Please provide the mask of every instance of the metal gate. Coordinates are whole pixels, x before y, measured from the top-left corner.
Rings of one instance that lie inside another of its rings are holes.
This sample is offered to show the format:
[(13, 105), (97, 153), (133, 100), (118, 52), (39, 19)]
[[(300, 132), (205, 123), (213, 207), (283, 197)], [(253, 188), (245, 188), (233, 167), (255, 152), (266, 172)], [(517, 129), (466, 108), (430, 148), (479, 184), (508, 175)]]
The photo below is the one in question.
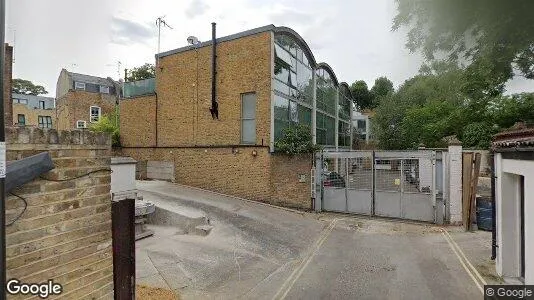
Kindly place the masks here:
[(316, 209), (321, 210), (381, 216), (432, 222), (436, 222), (436, 152), (431, 150), (421, 150), (417, 151), (374, 151), (324, 152), (317, 155), (316, 166)]

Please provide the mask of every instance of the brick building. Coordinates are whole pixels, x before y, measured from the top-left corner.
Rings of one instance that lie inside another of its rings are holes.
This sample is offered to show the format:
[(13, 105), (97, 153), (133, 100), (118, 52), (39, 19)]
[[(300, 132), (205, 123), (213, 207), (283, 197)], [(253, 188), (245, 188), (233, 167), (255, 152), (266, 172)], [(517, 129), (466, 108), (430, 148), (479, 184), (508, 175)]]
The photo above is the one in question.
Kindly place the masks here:
[[(290, 28), (269, 25), (216, 39), (214, 47), (214, 40), (161, 53), (157, 57), (155, 85), (144, 82), (143, 86), (154, 86), (154, 90), (144, 89), (138, 93), (125, 93), (141, 83), (124, 83), (125, 97), (120, 103), (122, 152), (139, 160), (159, 160), (173, 162), (176, 182), (257, 200), (307, 208), (311, 208), (310, 172), (312, 167), (312, 157), (289, 158), (275, 153), (275, 141), (281, 137), (284, 128), (299, 123), (308, 125), (311, 129), (314, 142), (331, 149), (350, 149), (352, 102), (347, 83), (339, 83), (331, 67), (324, 63), (317, 63), (306, 41)], [(215, 96), (218, 118), (212, 118), (212, 49), (216, 52)]]
[(55, 99), (51, 97), (38, 96), (12, 93), (12, 101), (13, 119), (14, 125), (23, 126), (33, 126), (41, 128), (56, 128), (55, 119), (56, 115), (55, 106)]
[(12, 126), (13, 123), (12, 114), (11, 93), (12, 89), (12, 76), (13, 54), (13, 47), (6, 44), (3, 46), (5, 47), (4, 74), (4, 122), (5, 126)]
[(119, 98), (121, 89), (119, 83), (110, 78), (105, 78), (75, 73), (62, 69), (58, 78), (56, 89), (56, 122), (58, 130), (71, 130), (77, 128), (86, 128), (92, 123), (98, 121), (102, 115), (114, 112)]

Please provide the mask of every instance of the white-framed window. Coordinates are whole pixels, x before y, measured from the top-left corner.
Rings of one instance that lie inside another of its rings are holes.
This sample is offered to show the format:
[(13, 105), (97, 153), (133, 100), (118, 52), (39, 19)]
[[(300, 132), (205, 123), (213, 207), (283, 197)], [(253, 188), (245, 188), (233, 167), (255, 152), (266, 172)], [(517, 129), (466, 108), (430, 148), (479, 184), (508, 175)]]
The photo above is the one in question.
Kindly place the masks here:
[(80, 129), (87, 128), (87, 126), (86, 121), (82, 120), (78, 120), (76, 123), (76, 128)]
[(78, 90), (85, 90), (86, 86), (84, 82), (75, 82), (75, 89)]
[(39, 128), (52, 128), (52, 120), (51, 116), (38, 116), (38, 124)]
[(256, 113), (256, 95), (253, 91), (252, 93), (246, 93), (241, 95), (241, 101), (242, 105), (241, 114), (241, 144), (256, 144), (256, 119), (255, 121)]
[(100, 93), (109, 94), (109, 88), (110, 90), (109, 86), (103, 86), (101, 85), (99, 89), (100, 89)]
[(24, 104), (28, 104), (28, 100), (27, 99), (23, 99), (13, 98), (13, 102), (15, 103)]
[(91, 123), (98, 122), (100, 118), (101, 114), (101, 108), (97, 106), (91, 106), (90, 109), (90, 121)]
[(45, 107), (45, 101), (41, 100), (39, 100), (39, 109), (43, 109), (44, 111)]

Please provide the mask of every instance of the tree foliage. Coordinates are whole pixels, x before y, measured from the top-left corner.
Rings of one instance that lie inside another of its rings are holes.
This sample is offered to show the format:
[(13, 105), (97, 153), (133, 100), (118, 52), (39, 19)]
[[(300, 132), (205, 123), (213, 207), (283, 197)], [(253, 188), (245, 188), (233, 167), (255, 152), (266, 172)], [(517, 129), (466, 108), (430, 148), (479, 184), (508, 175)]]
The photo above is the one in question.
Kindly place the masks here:
[(371, 108), (372, 104), (372, 94), (371, 94), (365, 81), (361, 80), (358, 80), (353, 83), (350, 87), (350, 88), (354, 103), (361, 109), (366, 109)]
[(376, 109), (372, 124), (374, 134), (378, 141), (381, 148), (390, 149), (413, 149), (423, 145), (427, 147), (444, 147), (443, 137), (456, 135), (462, 142), (465, 147), (485, 149), (489, 147), (491, 136), (500, 130), (511, 127), (517, 121), (534, 123), (534, 94), (526, 93), (509, 96), (498, 95), (492, 98), (486, 97), (482, 100), (473, 98), (462, 89), (461, 83), (464, 78), (465, 73), (458, 68), (431, 68), (423, 68), (422, 73), (404, 82), (397, 91), (384, 98)]
[(311, 128), (308, 126), (300, 124), (296, 124), (296, 125), (288, 127), (283, 130), (283, 136), (274, 143), (275, 151), (292, 156), (293, 155), (308, 153), (313, 153), (321, 149), (318, 145), (313, 145), (311, 132)]
[(374, 84), (371, 90), (374, 100), (381, 98), (386, 96), (394, 91), (393, 84), (387, 77), (383, 76), (376, 79)]
[(156, 77), (155, 76), (155, 68), (154, 64), (146, 63), (144, 65), (137, 67), (136, 67), (132, 69), (127, 72), (128, 73), (126, 78), (125, 81), (134, 81), (152, 78)]
[(13, 79), (12, 84), (12, 91), (13, 93), (30, 95), (39, 95), (46, 94), (48, 93), (44, 87), (40, 85), (36, 85), (31, 82), (32, 81), (21, 79)]
[(110, 134), (112, 138), (112, 145), (116, 147), (116, 146), (120, 146), (120, 135), (119, 116), (118, 111), (114, 111), (116, 112), (104, 115), (103, 114), (100, 118), (97, 123), (92, 123), (89, 129), (94, 132), (102, 132)]
[(463, 88), (467, 94), (473, 97), (494, 97), (499, 95), (504, 89), (505, 82), (513, 77), (515, 73), (534, 80), (534, 24), (532, 16), (534, 9), (534, 1), (528, 0), (505, 1), (501, 0), (473, 0), (469, 1), (461, 0), (429, 0), (425, 1), (409, 0), (397, 0), (397, 14), (393, 21), (393, 29), (397, 30), (402, 27), (408, 29), (406, 46), (412, 52), (421, 51), (427, 61), (443, 61), (452, 62), (466, 67)]

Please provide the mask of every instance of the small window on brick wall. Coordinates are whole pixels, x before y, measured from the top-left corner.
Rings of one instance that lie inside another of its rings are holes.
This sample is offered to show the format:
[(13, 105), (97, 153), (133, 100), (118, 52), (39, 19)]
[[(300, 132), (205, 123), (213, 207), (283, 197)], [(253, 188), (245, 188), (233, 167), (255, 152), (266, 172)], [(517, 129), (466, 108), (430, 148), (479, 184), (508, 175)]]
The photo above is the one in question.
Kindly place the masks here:
[(247, 93), (241, 95), (242, 108), (241, 113), (241, 122), (242, 120), (241, 129), (241, 144), (256, 144), (256, 122), (255, 118), (256, 112), (256, 93)]
[(17, 125), (24, 126), (25, 126), (25, 115), (23, 114), (18, 114), (18, 116)]
[(86, 121), (80, 120), (79, 119), (76, 123), (76, 128), (80, 129), (87, 128)]
[(81, 82), (75, 82), (75, 89), (78, 90), (85, 90), (86, 86), (85, 87), (85, 83)]
[(90, 121), (91, 123), (98, 122), (100, 118), (101, 114), (101, 108), (97, 106), (91, 106), (90, 109)]
[(41, 128), (52, 128), (52, 120), (51, 116), (38, 116), (38, 126)]

